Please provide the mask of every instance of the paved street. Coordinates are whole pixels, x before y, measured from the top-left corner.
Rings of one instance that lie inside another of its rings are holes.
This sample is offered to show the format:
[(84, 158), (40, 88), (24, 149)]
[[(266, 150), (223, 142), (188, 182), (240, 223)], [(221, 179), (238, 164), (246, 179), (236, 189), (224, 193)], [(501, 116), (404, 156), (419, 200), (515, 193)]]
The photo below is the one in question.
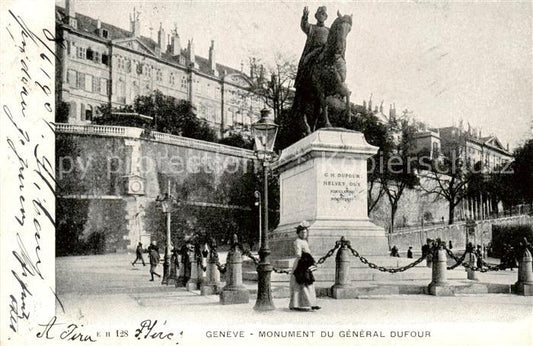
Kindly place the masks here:
[[(132, 254), (113, 254), (108, 255), (58, 258), (56, 262), (58, 296), (63, 304), (64, 312), (58, 307), (57, 312), (60, 319), (83, 321), (86, 326), (103, 326), (112, 330), (123, 329), (129, 330), (130, 336), (141, 321), (148, 319), (157, 319), (173, 330), (180, 329), (183, 333), (180, 340), (186, 345), (201, 343), (221, 345), (255, 342), (261, 330), (271, 331), (303, 329), (314, 331), (314, 337), (290, 339), (271, 336), (267, 343), (291, 342), (320, 345), (348, 340), (344, 332), (362, 329), (385, 333), (385, 339), (394, 344), (400, 343), (427, 342), (424, 338), (391, 338), (397, 329), (430, 331), (432, 341), (459, 341), (476, 336), (469, 344), (491, 344), (503, 338), (517, 337), (513, 344), (524, 344), (525, 337), (531, 337), (533, 298), (508, 294), (462, 295), (455, 297), (436, 297), (424, 295), (407, 295), (365, 296), (352, 300), (318, 299), (322, 309), (312, 313), (291, 312), (288, 308), (288, 298), (274, 298), (276, 310), (268, 313), (258, 313), (253, 310), (256, 296), (252, 293), (249, 304), (220, 306), (218, 296), (201, 296), (198, 291), (188, 292), (183, 288), (163, 286), (157, 281), (149, 282), (148, 265), (131, 267)], [(480, 275), (481, 281), (511, 283), (516, 280), (516, 270)], [(229, 330), (236, 333), (240, 330), (246, 330), (246, 337), (233, 338), (229, 340), (227, 336), (210, 337), (211, 333), (220, 330)], [(333, 338), (317, 337), (318, 333), (334, 332)], [(375, 338), (364, 338), (364, 343), (380, 342)], [(251, 291), (255, 291), (255, 283), (246, 283)]]

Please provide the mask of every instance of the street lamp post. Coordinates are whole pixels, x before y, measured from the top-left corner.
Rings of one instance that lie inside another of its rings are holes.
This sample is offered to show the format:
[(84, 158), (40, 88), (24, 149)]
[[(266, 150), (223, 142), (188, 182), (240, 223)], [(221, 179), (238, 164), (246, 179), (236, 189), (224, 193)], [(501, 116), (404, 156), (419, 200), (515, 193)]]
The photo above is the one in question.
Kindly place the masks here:
[(277, 133), (278, 127), (269, 116), (270, 112), (268, 109), (261, 110), (261, 118), (251, 126), (255, 143), (255, 153), (257, 157), (261, 162), (263, 167), (264, 188), (263, 195), (263, 220), (261, 236), (261, 244), (259, 252), (260, 261), (257, 267), (258, 275), (258, 290), (256, 303), (254, 309), (258, 311), (267, 311), (275, 309), (272, 298), (271, 285), (270, 279), (273, 268), (269, 261), (270, 252), (267, 235), (268, 229), (268, 172), (270, 163), (275, 160), (275, 155), (273, 149)]
[(170, 180), (168, 182), (167, 193), (163, 196), (157, 196), (156, 200), (159, 204), (162, 210), (166, 215), (166, 243), (164, 259), (164, 271), (163, 275), (162, 284), (168, 284), (171, 275), (170, 270), (170, 257), (171, 235), (171, 214), (172, 204), (175, 198), (170, 194), (171, 189)]
[(258, 206), (259, 212), (259, 247), (261, 247), (262, 241), (261, 232), (262, 234), (262, 217), (261, 198), (261, 194), (259, 191), (255, 191), (254, 194), (254, 196), (256, 199), (255, 205)]

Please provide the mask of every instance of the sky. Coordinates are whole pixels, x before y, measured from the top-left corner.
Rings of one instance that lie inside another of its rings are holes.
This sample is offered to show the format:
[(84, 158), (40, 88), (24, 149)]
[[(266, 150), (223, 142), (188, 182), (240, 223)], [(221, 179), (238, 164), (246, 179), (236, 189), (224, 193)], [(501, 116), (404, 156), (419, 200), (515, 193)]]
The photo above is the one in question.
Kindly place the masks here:
[[(311, 23), (315, 23), (314, 14), (318, 6), (326, 4), (329, 17), (325, 25), (331, 25), (338, 9), (342, 14), (353, 14), (353, 25), (348, 37), (346, 54), (347, 70), (347, 83), (352, 93), (351, 101), (360, 104), (373, 94), (373, 105), (379, 105), (383, 100), (386, 114), (390, 104), (396, 104), (397, 113), (407, 109), (419, 120), (438, 127), (449, 126), (463, 122), (481, 130), (483, 136), (496, 135), (505, 146), (508, 141), (512, 149), (533, 136), (533, 3), (529, 1), (469, 2), (395, 1), (381, 2), (290, 2), (274, 1), (248, 2), (151, 1), (75, 0), (76, 11), (129, 30), (129, 17), (135, 7), (140, 13), (142, 35), (156, 39), (160, 22), (167, 33), (176, 25), (183, 46), (193, 37), (196, 55), (207, 57), (210, 41), (215, 40), (216, 62), (239, 69), (242, 61), (247, 71), (249, 57), (257, 57), (267, 63), (272, 61), (277, 53), (297, 62), (303, 49), (306, 38), (299, 25), (304, 6), (309, 6)], [(64, 0), (55, 2), (63, 7)]]

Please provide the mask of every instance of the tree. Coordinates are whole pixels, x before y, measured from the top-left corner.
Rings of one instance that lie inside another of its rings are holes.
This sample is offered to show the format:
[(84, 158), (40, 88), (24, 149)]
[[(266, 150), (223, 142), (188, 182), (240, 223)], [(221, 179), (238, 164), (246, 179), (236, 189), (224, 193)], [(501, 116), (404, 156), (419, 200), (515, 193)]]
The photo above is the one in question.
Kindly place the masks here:
[(385, 195), (388, 199), (391, 207), (391, 220), (390, 233), (394, 231), (395, 218), (399, 203), (406, 189), (412, 189), (419, 184), (419, 178), (415, 171), (417, 167), (417, 161), (412, 149), (413, 135), (416, 130), (413, 126), (409, 124), (407, 119), (399, 119), (397, 123), (401, 132), (400, 142), (393, 145), (393, 151), (383, 153), (383, 162), (385, 166), (380, 177), (380, 181)]
[[(267, 106), (273, 109), (274, 115), (274, 119), (278, 119), (281, 114), (292, 105), (294, 94), (293, 88), (297, 70), (297, 64), (293, 58), (289, 58), (278, 52), (274, 58), (274, 64), (267, 69), (266, 71), (258, 58), (250, 58), (251, 79), (252, 83), (248, 91), (261, 97)], [(265, 74), (269, 75), (270, 80), (266, 80)]]
[(246, 138), (240, 133), (234, 133), (230, 135), (219, 140), (218, 143), (231, 146), (242, 148), (246, 149), (253, 150), (253, 148), (254, 144), (252, 140), (248, 138)]
[[(432, 158), (431, 153), (427, 151), (418, 152), (419, 161), (429, 160), (429, 169), (424, 171), (423, 175), (426, 181), (419, 186), (428, 194), (444, 198), (448, 203), (448, 223), (453, 225), (455, 208), (469, 193), (472, 194), (475, 188), (476, 177), (471, 168), (462, 158), (464, 149), (463, 141), (463, 137), (459, 137), (455, 140), (450, 142), (447, 147), (443, 149), (442, 158)], [(470, 183), (470, 189), (466, 189)]]
[[(152, 117), (153, 120), (149, 126), (156, 131), (197, 139), (214, 142), (217, 137), (215, 132), (207, 123), (196, 116), (196, 111), (190, 102), (183, 100), (178, 100), (173, 97), (164, 95), (159, 91), (154, 91), (151, 95), (137, 96), (134, 101), (133, 105), (128, 105), (118, 109), (113, 109), (108, 105), (102, 105), (99, 109), (103, 116), (95, 121), (100, 124), (117, 125), (123, 125), (128, 126), (122, 122), (117, 124), (118, 119), (112, 116), (112, 112), (133, 112)], [(129, 117), (129, 126), (138, 126), (134, 117)]]
[(533, 138), (524, 143), (524, 145), (516, 149), (514, 153), (515, 160), (513, 164), (514, 180), (516, 183), (516, 188), (522, 202), (527, 203), (533, 208)]

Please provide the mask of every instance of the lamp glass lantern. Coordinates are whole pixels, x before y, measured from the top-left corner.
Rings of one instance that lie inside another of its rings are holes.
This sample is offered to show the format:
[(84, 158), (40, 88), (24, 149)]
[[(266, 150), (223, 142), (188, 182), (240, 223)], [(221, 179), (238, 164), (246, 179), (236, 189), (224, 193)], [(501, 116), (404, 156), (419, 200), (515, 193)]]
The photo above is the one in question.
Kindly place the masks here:
[(274, 145), (278, 130), (278, 125), (274, 123), (273, 119), (270, 116), (270, 110), (266, 109), (261, 110), (261, 117), (258, 121), (251, 125), (252, 127), (252, 132), (254, 139), (255, 147), (255, 151), (257, 155), (260, 160), (264, 160), (268, 158), (270, 154), (274, 152)]

